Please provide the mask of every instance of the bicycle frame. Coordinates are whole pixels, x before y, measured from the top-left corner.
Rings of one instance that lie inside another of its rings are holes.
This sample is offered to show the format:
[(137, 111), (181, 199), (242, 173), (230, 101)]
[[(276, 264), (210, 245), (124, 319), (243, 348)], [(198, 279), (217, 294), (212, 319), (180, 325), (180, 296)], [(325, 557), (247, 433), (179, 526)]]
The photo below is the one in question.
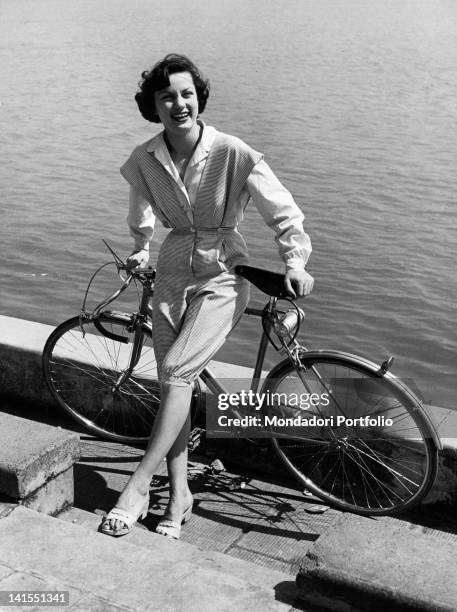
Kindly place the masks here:
[[(97, 306), (91, 314), (82, 307), (81, 316), (92, 320), (101, 333), (115, 340), (122, 342), (128, 342), (124, 337), (114, 335), (103, 327), (98, 318), (104, 309), (121, 295), (129, 286), (134, 278), (140, 281), (143, 287), (140, 303), (139, 310), (132, 315), (131, 327), (134, 332), (134, 338), (130, 360), (128, 366), (116, 382), (113, 389), (117, 390), (128, 380), (139, 360), (141, 355), (143, 338), (143, 324), (151, 320), (152, 314), (151, 300), (154, 290), (155, 269), (149, 268), (132, 270), (125, 280), (121, 273), (126, 267), (117, 263), (118, 273), (123, 282), (122, 286)], [(262, 371), (268, 344), (285, 353), (286, 357), (293, 365), (305, 388), (310, 391), (309, 387), (300, 358), (302, 354), (309, 353), (308, 349), (296, 341), (295, 337), (299, 328), (289, 343), (279, 336), (280, 348), (271, 340), (271, 333), (274, 329), (273, 320), (279, 298), (271, 297), (263, 309), (247, 307), (244, 314), (261, 318), (263, 326), (252, 377), (249, 388), (250, 391), (257, 392), (262, 378)], [(208, 367), (204, 367), (199, 377), (213, 394), (217, 395), (228, 393), (227, 389), (220, 383)], [(381, 377), (395, 379), (413, 399), (419, 401), (413, 397), (412, 392), (388, 371), (392, 362), (392, 357), (381, 364), (377, 373)], [(431, 419), (425, 415), (437, 448), (441, 448), (441, 442)], [(333, 396), (332, 392), (315, 367), (311, 365), (311, 369), (328, 393)], [(355, 356), (339, 351), (331, 351), (336, 356), (351, 358)], [(342, 416), (347, 416), (345, 412), (337, 401), (337, 406)], [(241, 416), (232, 406), (229, 411), (235, 416)], [(276, 367), (268, 375), (268, 379), (274, 378)], [(362, 358), (356, 357), (359, 362), (371, 363)], [(317, 414), (322, 415), (320, 408), (315, 406)], [(330, 435), (335, 438), (333, 430)]]
[[(249, 389), (255, 392), (258, 390), (261, 378), (262, 369), (269, 340), (265, 329), (263, 329), (257, 354), (252, 378)], [(207, 366), (200, 374), (200, 378), (211, 391), (216, 395), (224, 393), (227, 393), (227, 389), (217, 380), (215, 376)], [(264, 310), (247, 307), (244, 314), (260, 317), (264, 317)], [(271, 308), (276, 301), (276, 298), (270, 298), (268, 308)]]

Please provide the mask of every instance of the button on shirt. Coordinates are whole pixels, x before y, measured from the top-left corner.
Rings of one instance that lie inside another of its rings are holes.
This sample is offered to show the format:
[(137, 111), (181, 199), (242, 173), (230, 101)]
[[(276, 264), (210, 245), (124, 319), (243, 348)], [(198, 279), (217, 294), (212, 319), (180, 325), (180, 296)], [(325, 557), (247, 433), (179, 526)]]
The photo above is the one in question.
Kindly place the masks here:
[[(280, 182), (263, 158), (254, 166), (241, 193), (237, 208), (237, 224), (242, 220), (244, 209), (251, 198), (266, 224), (275, 231), (279, 252), (286, 265), (286, 269), (303, 269), (311, 252), (311, 242), (303, 227), (304, 216), (290, 193)], [(193, 222), (192, 208), (195, 204), (199, 186), (208, 155), (217, 133), (215, 129), (202, 123), (203, 128), (201, 138), (189, 162), (182, 180), (172, 160), (162, 132), (156, 135), (148, 144), (147, 151), (154, 154), (173, 180), (172, 183), (177, 197), (192, 225)], [(130, 185), (128, 224), (135, 243), (135, 250), (148, 249), (154, 232), (155, 216), (148, 201), (137, 188)]]

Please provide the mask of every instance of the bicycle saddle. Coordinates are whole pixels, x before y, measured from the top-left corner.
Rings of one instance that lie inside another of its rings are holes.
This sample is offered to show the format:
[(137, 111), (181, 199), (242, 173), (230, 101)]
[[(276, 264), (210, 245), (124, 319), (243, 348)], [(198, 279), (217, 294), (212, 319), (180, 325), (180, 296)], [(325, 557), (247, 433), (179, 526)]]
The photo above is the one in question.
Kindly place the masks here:
[(284, 275), (279, 273), (269, 271), (246, 265), (239, 265), (234, 268), (236, 273), (245, 278), (263, 292), (268, 295), (280, 298), (290, 297), (284, 286)]

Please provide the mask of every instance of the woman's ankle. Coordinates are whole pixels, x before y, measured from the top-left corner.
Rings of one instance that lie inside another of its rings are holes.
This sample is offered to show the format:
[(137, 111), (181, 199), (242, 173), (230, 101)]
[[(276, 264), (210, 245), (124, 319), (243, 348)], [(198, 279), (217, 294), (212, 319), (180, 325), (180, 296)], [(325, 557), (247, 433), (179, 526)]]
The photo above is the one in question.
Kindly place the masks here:
[(134, 489), (140, 493), (140, 494), (145, 495), (149, 492), (151, 479), (141, 474), (134, 473), (128, 481), (124, 490), (130, 487)]
[(169, 498), (169, 502), (177, 503), (181, 504), (185, 503), (189, 503), (193, 498), (192, 494), (189, 488), (173, 489), (170, 490)]

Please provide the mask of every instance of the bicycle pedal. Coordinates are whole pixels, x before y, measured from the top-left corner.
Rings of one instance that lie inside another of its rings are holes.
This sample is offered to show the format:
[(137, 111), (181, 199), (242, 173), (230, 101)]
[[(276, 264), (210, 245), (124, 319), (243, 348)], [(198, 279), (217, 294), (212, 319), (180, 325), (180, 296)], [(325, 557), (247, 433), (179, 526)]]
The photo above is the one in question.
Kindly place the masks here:
[(188, 476), (187, 474), (188, 480), (196, 481), (206, 476), (207, 473), (206, 470), (200, 469), (196, 470), (188, 470)]
[(221, 472), (225, 471), (225, 467), (220, 459), (216, 459), (211, 462), (211, 463), (209, 467), (210, 471), (215, 474), (221, 473)]
[(233, 478), (228, 487), (229, 490), (234, 490), (245, 489), (247, 484), (248, 484), (249, 480), (248, 478), (241, 476), (239, 477)]
[(196, 427), (191, 431), (188, 442), (188, 450), (190, 453), (194, 451), (200, 445), (203, 432), (203, 429), (201, 428)]

